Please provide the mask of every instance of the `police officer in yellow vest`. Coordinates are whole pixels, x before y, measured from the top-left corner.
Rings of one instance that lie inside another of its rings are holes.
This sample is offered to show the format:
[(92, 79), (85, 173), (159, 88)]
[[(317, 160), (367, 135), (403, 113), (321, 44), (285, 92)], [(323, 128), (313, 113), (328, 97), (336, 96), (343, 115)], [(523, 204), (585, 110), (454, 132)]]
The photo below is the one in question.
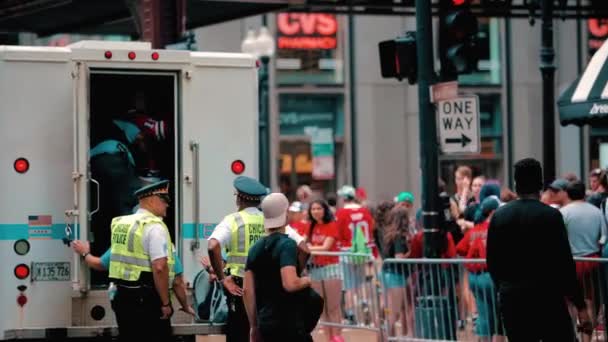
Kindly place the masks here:
[(263, 214), (258, 208), (262, 199), (267, 193), (267, 188), (253, 178), (240, 176), (235, 179), (233, 184), (236, 191), (236, 203), (238, 207), (238, 211), (225, 217), (215, 229), (208, 241), (209, 255), (213, 270), (222, 270), (221, 250), (225, 249), (227, 253), (225, 272), (226, 276), (220, 272), (215, 272), (223, 284), (228, 298), (229, 312), (226, 333), (228, 342), (244, 342), (249, 341), (249, 327), (248, 320), (242, 299), (242, 289), (245, 264), (249, 249), (259, 239), (265, 235)]
[(168, 187), (170, 181), (162, 181), (143, 187), (135, 192), (140, 208), (135, 214), (117, 217), (112, 220), (111, 231), (111, 253), (109, 269), (110, 280), (116, 283), (117, 287), (112, 306), (116, 316), (121, 341), (137, 341), (149, 338), (162, 341), (169, 341), (172, 335), (170, 319), (173, 313), (170, 298), (169, 290), (174, 274), (173, 246), (169, 231), (163, 220), (170, 202)]

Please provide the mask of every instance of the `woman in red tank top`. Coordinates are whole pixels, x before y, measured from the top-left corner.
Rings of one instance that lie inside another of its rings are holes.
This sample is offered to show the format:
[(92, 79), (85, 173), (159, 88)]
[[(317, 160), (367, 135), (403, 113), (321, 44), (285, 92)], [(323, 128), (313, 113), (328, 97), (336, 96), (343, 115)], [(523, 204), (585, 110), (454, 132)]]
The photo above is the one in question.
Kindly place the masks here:
[[(341, 323), (341, 300), (342, 282), (338, 256), (313, 256), (312, 262), (313, 268), (311, 269), (312, 287), (325, 299), (325, 310), (323, 311), (322, 320), (338, 324)], [(328, 204), (320, 199), (312, 202), (309, 208), (310, 224), (307, 234), (308, 238), (308, 247), (311, 252), (335, 252), (339, 251), (338, 244), (339, 231), (336, 223)], [(341, 334), (341, 329), (333, 327), (327, 328), (331, 342), (343, 342), (344, 340)]]

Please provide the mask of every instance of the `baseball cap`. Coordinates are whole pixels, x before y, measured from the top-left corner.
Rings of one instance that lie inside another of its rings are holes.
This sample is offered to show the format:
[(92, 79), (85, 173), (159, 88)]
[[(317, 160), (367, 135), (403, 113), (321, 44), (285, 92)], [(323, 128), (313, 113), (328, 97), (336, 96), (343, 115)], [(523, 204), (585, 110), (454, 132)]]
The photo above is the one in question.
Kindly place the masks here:
[(549, 186), (550, 189), (558, 191), (565, 191), (567, 188), (569, 183), (567, 180), (563, 179), (557, 179), (553, 181)]
[(400, 192), (395, 198), (395, 202), (399, 203), (404, 202), (414, 203), (414, 197), (412, 193), (410, 192)]
[(301, 212), (303, 211), (303, 207), (302, 203), (298, 201), (294, 201), (289, 207), (289, 211), (292, 212)]
[(341, 197), (354, 199), (356, 196), (356, 190), (353, 186), (347, 185), (343, 185), (337, 192), (337, 194)]
[(482, 201), (480, 205), (481, 211), (484, 217), (487, 217), (490, 212), (496, 210), (500, 205), (500, 201), (497, 196), (491, 195), (486, 198)]
[(279, 228), (285, 226), (287, 222), (287, 211), (289, 206), (289, 202), (283, 193), (272, 193), (265, 197), (261, 204), (262, 211), (264, 215), (264, 227), (267, 229)]

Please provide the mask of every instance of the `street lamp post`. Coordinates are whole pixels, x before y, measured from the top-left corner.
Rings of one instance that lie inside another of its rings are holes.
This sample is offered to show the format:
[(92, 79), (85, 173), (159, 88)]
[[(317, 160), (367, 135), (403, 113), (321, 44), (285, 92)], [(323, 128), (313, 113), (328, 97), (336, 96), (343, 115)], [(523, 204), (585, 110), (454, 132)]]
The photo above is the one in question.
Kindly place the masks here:
[(259, 108), (258, 131), (259, 139), (259, 179), (262, 184), (270, 187), (270, 138), (269, 115), (269, 71), (270, 59), (273, 57), (275, 50), (274, 40), (267, 27), (261, 27), (257, 36), (253, 30), (249, 30), (241, 46), (242, 52), (251, 54), (257, 58), (261, 63), (259, 70), (259, 82), (258, 86), (259, 96), (258, 102)]

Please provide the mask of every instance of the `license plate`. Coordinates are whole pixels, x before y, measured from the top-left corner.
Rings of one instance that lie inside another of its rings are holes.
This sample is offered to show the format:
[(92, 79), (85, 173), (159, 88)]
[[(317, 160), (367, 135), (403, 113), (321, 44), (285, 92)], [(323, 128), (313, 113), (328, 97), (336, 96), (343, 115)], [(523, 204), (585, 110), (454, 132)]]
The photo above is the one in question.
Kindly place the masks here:
[(32, 265), (32, 281), (68, 281), (71, 279), (70, 274), (71, 267), (69, 262), (34, 262)]

